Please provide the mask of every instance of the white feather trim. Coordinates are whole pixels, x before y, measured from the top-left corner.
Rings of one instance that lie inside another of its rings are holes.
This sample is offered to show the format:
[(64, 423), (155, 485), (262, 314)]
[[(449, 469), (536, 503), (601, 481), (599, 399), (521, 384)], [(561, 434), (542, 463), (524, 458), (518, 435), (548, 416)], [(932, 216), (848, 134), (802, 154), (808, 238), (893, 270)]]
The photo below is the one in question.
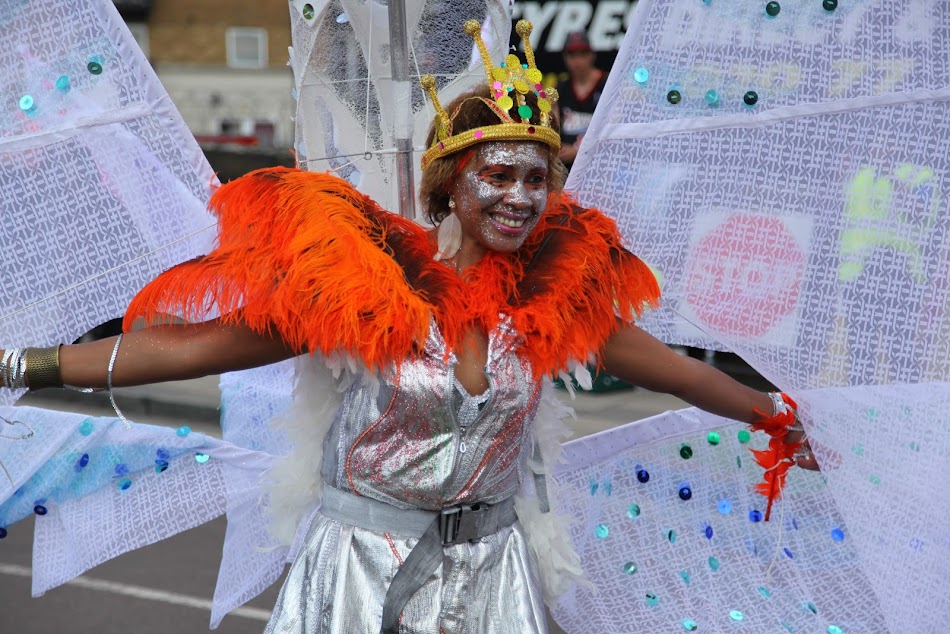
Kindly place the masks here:
[[(571, 541), (569, 527), (571, 517), (558, 513), (558, 497), (554, 480), (547, 476), (547, 489), (550, 511), (545, 513), (540, 510), (532, 481), (527, 481), (521, 491), (515, 498), (515, 509), (538, 562), (544, 599), (549, 606), (574, 583), (589, 587), (593, 585), (585, 578), (580, 559)], [(534, 433), (541, 455), (540, 464), (533, 455), (529, 462), (532, 472), (549, 475), (552, 466), (559, 460), (562, 452), (561, 443), (574, 434), (565, 421), (568, 416), (575, 418), (573, 410), (563, 404), (555, 395), (550, 381), (545, 380), (540, 403), (534, 425)]]
[(344, 359), (325, 359), (319, 356), (304, 356), (295, 359), (295, 382), (292, 401), (287, 413), (270, 421), (273, 428), (285, 430), (293, 448), (290, 453), (277, 461), (275, 465), (264, 477), (264, 487), (267, 494), (267, 514), (269, 518), (269, 530), (281, 545), (288, 546), (292, 544), (301, 522), (312, 514), (319, 504), (321, 489), (320, 467), (322, 462), (323, 442), (341, 402), (341, 392), (360, 374), (357, 365)]
[(573, 400), (576, 396), (573, 383), (576, 380), (578, 386), (585, 391), (590, 391), (593, 386), (593, 378), (588, 368), (588, 364), (580, 362), (576, 360), (569, 360), (567, 364), (567, 369), (559, 372), (558, 377), (563, 383)]

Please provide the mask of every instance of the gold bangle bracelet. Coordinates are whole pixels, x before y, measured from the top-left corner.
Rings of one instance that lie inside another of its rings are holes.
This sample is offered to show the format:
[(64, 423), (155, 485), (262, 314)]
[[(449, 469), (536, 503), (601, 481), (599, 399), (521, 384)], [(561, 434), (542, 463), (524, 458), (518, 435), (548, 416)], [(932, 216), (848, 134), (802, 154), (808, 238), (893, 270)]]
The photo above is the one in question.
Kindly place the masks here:
[(26, 348), (26, 374), (25, 378), (27, 387), (31, 390), (35, 390), (52, 387), (63, 387), (60, 369), (59, 359), (60, 345), (48, 348)]

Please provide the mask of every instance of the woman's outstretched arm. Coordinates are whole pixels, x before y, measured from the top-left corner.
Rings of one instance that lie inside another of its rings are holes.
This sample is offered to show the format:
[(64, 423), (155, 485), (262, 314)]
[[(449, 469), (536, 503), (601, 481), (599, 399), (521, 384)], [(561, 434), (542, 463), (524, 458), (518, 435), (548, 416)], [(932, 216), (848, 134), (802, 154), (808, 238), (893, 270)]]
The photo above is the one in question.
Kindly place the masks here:
[[(124, 334), (114, 366), (112, 384), (117, 387), (187, 379), (270, 364), (296, 355), (279, 337), (259, 334), (242, 325), (226, 324), (219, 320), (211, 320), (204, 323), (165, 325)], [(62, 382), (71, 386), (101, 388), (107, 386), (107, 370), (116, 340), (116, 336), (89, 343), (62, 346), (59, 357)]]
[(606, 371), (628, 382), (653, 391), (671, 394), (695, 406), (712, 413), (748, 423), (754, 422), (760, 418), (756, 410), (770, 416), (773, 406), (770, 398), (767, 394), (739, 383), (724, 373), (701, 361), (678, 354), (648, 333), (634, 326), (626, 326), (612, 336), (605, 345), (602, 357)]
[[(625, 326), (611, 337), (604, 346), (602, 360), (606, 371), (628, 382), (653, 391), (672, 394), (692, 405), (709, 412), (743, 422), (751, 423), (773, 413), (773, 405), (769, 395), (739, 383), (724, 373), (701, 361), (678, 354), (648, 333), (634, 326)], [(811, 454), (797, 457), (797, 464), (805, 469), (817, 470), (819, 466)], [(802, 437), (801, 432), (792, 431), (788, 440), (796, 441)]]

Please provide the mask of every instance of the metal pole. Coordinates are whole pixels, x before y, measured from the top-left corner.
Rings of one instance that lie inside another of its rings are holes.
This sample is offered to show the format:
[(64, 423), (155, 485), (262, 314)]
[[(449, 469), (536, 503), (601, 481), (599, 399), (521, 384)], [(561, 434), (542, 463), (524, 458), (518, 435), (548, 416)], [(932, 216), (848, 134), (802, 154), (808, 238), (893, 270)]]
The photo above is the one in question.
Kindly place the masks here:
[(415, 201), (413, 167), (413, 121), (411, 103), (411, 89), (409, 69), (409, 54), (405, 0), (389, 0), (388, 8), (393, 99), (393, 129), (396, 151), (395, 160), (398, 194), (399, 212), (403, 217), (414, 218)]

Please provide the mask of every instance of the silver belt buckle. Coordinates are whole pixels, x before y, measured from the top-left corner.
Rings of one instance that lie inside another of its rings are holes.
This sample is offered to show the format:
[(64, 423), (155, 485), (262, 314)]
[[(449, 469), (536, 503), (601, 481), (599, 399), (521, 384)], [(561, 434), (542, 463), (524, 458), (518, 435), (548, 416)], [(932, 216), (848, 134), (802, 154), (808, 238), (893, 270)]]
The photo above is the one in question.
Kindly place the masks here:
[(440, 535), (443, 546), (475, 540), (479, 537), (476, 531), (476, 514), (487, 509), (489, 505), (483, 504), (464, 505), (442, 509), (439, 520)]

